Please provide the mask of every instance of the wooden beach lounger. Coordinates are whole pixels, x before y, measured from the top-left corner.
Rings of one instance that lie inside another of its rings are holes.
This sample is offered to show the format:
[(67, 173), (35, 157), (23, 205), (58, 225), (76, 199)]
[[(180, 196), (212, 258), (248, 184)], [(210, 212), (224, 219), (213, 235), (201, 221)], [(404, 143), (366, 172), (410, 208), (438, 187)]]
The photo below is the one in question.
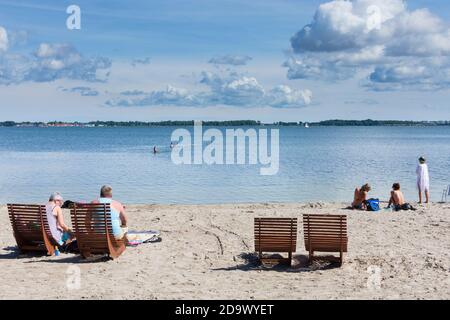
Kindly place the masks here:
[(113, 234), (111, 220), (110, 204), (75, 204), (71, 211), (71, 219), (80, 253), (83, 258), (87, 258), (93, 254), (107, 254), (114, 259), (118, 257), (124, 252), (126, 247), (124, 240), (116, 240)]
[[(262, 263), (267, 262), (274, 262), (291, 264), (292, 260), (292, 253), (296, 251), (297, 231), (297, 218), (255, 218), (254, 223), (255, 247), (255, 251), (257, 252)], [(288, 258), (263, 258), (263, 253), (265, 252), (288, 253)]]
[(341, 215), (303, 214), (303, 222), (305, 246), (306, 250), (309, 251), (309, 260), (311, 263), (314, 258), (314, 252), (339, 252), (340, 254), (338, 262), (342, 265), (343, 259), (343, 253), (347, 251), (347, 245), (348, 241), (347, 234), (347, 215)]
[(48, 255), (54, 255), (56, 242), (52, 238), (48, 225), (46, 214), (46, 210), (44, 205), (10, 204), (7, 204), (8, 211), (13, 230), (14, 236), (16, 240), (19, 251), (23, 253), (36, 251), (47, 252)]

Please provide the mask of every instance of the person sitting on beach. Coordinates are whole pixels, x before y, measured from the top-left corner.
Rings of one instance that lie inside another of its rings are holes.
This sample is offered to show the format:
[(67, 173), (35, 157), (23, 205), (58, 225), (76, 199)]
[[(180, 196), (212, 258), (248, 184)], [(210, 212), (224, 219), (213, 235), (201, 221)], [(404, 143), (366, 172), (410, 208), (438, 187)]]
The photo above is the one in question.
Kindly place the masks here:
[(110, 204), (111, 216), (112, 229), (115, 239), (123, 239), (126, 234), (127, 230), (127, 217), (124, 206), (119, 202), (112, 199), (112, 187), (107, 185), (103, 185), (100, 191), (100, 197), (91, 203), (95, 203)]
[(395, 211), (406, 210), (415, 210), (410, 204), (405, 202), (405, 199), (403, 194), (401, 190), (400, 189), (400, 184), (398, 183), (394, 183), (392, 187), (391, 195), (388, 206), (390, 208), (392, 204)]
[(417, 186), (419, 194), (419, 204), (423, 203), (422, 202), (422, 193), (425, 193), (426, 201), (425, 203), (429, 203), (429, 174), (428, 167), (426, 163), (426, 159), (424, 157), (420, 157), (419, 159), (419, 163), (416, 170), (417, 178)]
[(73, 234), (70, 228), (65, 224), (63, 215), (61, 207), (63, 204), (63, 198), (59, 192), (55, 192), (50, 195), (47, 205), (46, 203), (46, 215), (49, 227), (50, 232), (53, 238), (59, 245), (59, 246), (63, 247), (73, 240)]
[(367, 183), (360, 188), (356, 188), (354, 192), (354, 199), (352, 203), (352, 208), (354, 209), (363, 210), (367, 210), (366, 200), (367, 200), (368, 193), (371, 189), (370, 185)]

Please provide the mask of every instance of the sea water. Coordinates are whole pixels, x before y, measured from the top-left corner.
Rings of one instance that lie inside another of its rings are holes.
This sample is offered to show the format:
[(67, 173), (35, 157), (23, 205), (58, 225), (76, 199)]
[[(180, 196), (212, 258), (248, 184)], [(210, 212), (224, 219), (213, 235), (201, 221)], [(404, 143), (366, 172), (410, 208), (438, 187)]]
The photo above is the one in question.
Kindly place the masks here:
[[(392, 183), (399, 182), (408, 202), (414, 202), (417, 198), (415, 171), (418, 157), (422, 155), (427, 158), (430, 172), (432, 201), (439, 201), (443, 190), (450, 182), (450, 127), (310, 127), (270, 127), (279, 129), (279, 169), (277, 174), (272, 176), (259, 175), (260, 166), (247, 164), (239, 165), (177, 165), (172, 162), (170, 144), (171, 133), (178, 127), (164, 127), (40, 128), (0, 127), (0, 203), (17, 202), (26, 203), (45, 202), (52, 191), (60, 191), (66, 199), (74, 201), (89, 201), (98, 196), (100, 187), (104, 184), (112, 185), (115, 197), (126, 203), (181, 203), (185, 204), (255, 202), (299, 202), (316, 201), (351, 202), (354, 188), (367, 182), (372, 185), (371, 197), (387, 201)], [(152, 154), (153, 146), (162, 152)]]

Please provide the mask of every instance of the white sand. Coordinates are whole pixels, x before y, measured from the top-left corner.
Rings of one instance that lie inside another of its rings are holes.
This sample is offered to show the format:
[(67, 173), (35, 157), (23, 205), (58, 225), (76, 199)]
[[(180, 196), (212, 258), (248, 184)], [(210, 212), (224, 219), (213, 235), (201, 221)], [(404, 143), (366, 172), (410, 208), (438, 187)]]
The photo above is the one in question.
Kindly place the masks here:
[[(132, 205), (127, 207), (130, 219), (130, 230), (156, 229), (161, 231), (162, 242), (143, 245), (129, 249), (116, 261), (87, 261), (70, 254), (62, 254), (58, 257), (34, 257), (18, 255), (15, 242), (5, 206), (0, 207), (0, 263), (1, 269), (0, 298), (37, 299), (94, 299), (99, 298), (122, 299), (362, 299), (450, 299), (450, 204), (437, 204), (411, 212), (392, 213), (388, 212), (373, 213), (344, 210), (342, 204), (242, 204), (236, 205), (203, 205), (199, 206), (161, 205)], [(239, 255), (253, 253), (253, 216), (266, 216), (301, 217), (301, 213), (348, 213), (349, 235), (349, 251), (341, 268), (312, 270), (305, 265), (305, 255), (301, 223), (299, 227), (297, 250), (292, 268), (263, 269), (247, 264)], [(68, 272), (73, 272), (74, 265), (81, 270), (81, 287), (76, 289), (67, 288)], [(379, 272), (382, 287), (377, 288), (377, 272), (369, 278), (368, 268)]]

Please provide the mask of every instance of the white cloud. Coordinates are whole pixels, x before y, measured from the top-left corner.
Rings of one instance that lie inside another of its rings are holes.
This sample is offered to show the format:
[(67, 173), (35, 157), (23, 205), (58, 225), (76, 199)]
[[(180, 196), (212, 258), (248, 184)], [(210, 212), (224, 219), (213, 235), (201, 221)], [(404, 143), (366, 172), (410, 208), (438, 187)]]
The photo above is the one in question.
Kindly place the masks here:
[(35, 53), (36, 57), (41, 58), (62, 58), (70, 54), (72, 54), (73, 50), (74, 49), (70, 46), (66, 44), (55, 44), (41, 43)]
[(158, 90), (147, 93), (144, 93), (140, 91), (127, 91), (122, 93), (120, 98), (108, 100), (106, 104), (110, 106), (125, 107), (136, 107), (160, 105), (187, 106), (192, 106), (200, 103), (197, 95), (191, 93), (187, 90), (182, 88), (178, 88), (168, 85), (165, 90)]
[(8, 36), (6, 30), (2, 27), (0, 25), (0, 54), (2, 51), (6, 51), (8, 48)]
[(109, 70), (111, 66), (111, 62), (108, 58), (100, 57), (85, 57), (72, 46), (65, 44), (52, 44), (42, 43), (32, 55), (26, 55), (10, 53), (5, 54), (0, 61), (0, 84), (12, 84), (26, 81), (41, 82), (48, 82), (60, 79), (65, 79), (82, 80), (90, 82), (102, 82), (106, 81), (109, 75)]
[(270, 90), (267, 95), (268, 104), (273, 107), (287, 108), (288, 107), (299, 107), (310, 104), (312, 100), (312, 93), (309, 89), (303, 90), (295, 90), (288, 86), (284, 85), (279, 85)]
[(127, 90), (120, 93), (120, 94), (124, 96), (134, 96), (145, 95), (145, 92), (141, 90)]
[(80, 87), (74, 87), (69, 89), (65, 88), (61, 90), (65, 92), (77, 93), (81, 95), (82, 96), (88, 96), (92, 97), (100, 95), (99, 94), (99, 92), (97, 90), (90, 87), (82, 86), (78, 86)]
[(33, 65), (25, 76), (25, 80), (35, 81), (40, 82), (51, 81), (62, 78), (66, 78), (94, 82), (106, 80), (107, 74), (102, 79), (97, 71), (102, 70), (109, 69), (111, 65), (110, 60), (102, 57), (88, 58), (82, 56), (73, 46), (65, 44), (50, 44), (42, 43), (34, 55), (38, 58), (33, 61)]
[[(398, 21), (404, 15), (408, 15), (405, 4), (402, 0), (356, 0), (350, 1), (335, 0), (320, 5), (316, 12), (312, 23), (306, 26), (291, 38), (291, 45), (296, 53), (308, 51), (328, 52), (339, 51), (350, 49), (360, 49), (377, 44), (384, 43), (391, 39), (401, 31), (397, 28)], [(402, 21), (407, 21), (403, 17)]]
[(123, 91), (120, 97), (107, 101), (106, 104), (110, 106), (128, 107), (135, 106), (152, 106), (159, 105), (182, 106), (195, 106), (199, 107), (214, 106), (260, 107), (291, 108), (295, 108), (307, 106), (311, 103), (312, 95), (311, 91), (307, 90), (297, 90), (285, 85), (280, 85), (268, 90), (267, 90), (259, 83), (255, 77), (244, 75), (234, 72), (224, 72), (220, 73), (202, 72), (200, 83), (206, 86), (207, 90), (196, 91), (168, 86), (165, 90), (155, 91), (144, 93), (141, 91)]
[(300, 57), (291, 57), (282, 65), (288, 68), (287, 75), (288, 79), (317, 79), (330, 80), (345, 79), (350, 77), (355, 73), (355, 68), (353, 68), (349, 65), (338, 59), (334, 56), (330, 56), (319, 53), (317, 54), (307, 54)]
[(369, 46), (358, 51), (346, 53), (337, 54), (336, 59), (337, 62), (341, 62), (342, 65), (347, 66), (367, 65), (370, 64), (386, 61), (385, 54), (385, 47), (382, 45), (375, 45), (373, 46)]
[(211, 102), (218, 102), (219, 104), (244, 106), (258, 103), (263, 98), (265, 93), (264, 89), (255, 78), (246, 76), (234, 72), (218, 74), (220, 73), (203, 72), (201, 83), (205, 84), (210, 87), (212, 93), (210, 98)]
[(368, 81), (365, 86), (378, 91), (395, 90), (399, 90), (407, 88), (413, 88), (427, 90), (445, 89), (450, 87), (450, 59), (420, 59), (418, 60), (411, 60), (405, 61), (392, 65), (378, 66), (370, 75)]
[(131, 64), (133, 67), (137, 67), (139, 65), (147, 65), (151, 63), (151, 61), (150, 57), (146, 57), (144, 58), (137, 58), (132, 60)]
[[(335, 0), (319, 5), (312, 22), (304, 27), (290, 39), (294, 55), (284, 64), (288, 69), (288, 79), (342, 79), (351, 77), (359, 70), (369, 69), (369, 81), (399, 83), (394, 88), (406, 88), (412, 83), (416, 84), (425, 83), (427, 88), (438, 88), (438, 82), (450, 80), (442, 77), (445, 72), (440, 72), (438, 77), (433, 76), (433, 70), (437, 67), (425, 59), (450, 57), (450, 28), (448, 23), (426, 9), (408, 10), (404, 1), (400, 0)], [(414, 76), (425, 78), (418, 81), (412, 81), (412, 69), (416, 68), (418, 58), (423, 63)], [(448, 59), (441, 59), (441, 63), (438, 67), (445, 69), (449, 67)]]
[(8, 34), (9, 47), (22, 46), (28, 43), (29, 32), (24, 30), (9, 30), (7, 36)]
[(243, 55), (225, 55), (223, 56), (218, 56), (211, 59), (210, 59), (209, 63), (216, 64), (220, 64), (238, 66), (246, 65), (246, 64), (253, 59), (249, 56)]

